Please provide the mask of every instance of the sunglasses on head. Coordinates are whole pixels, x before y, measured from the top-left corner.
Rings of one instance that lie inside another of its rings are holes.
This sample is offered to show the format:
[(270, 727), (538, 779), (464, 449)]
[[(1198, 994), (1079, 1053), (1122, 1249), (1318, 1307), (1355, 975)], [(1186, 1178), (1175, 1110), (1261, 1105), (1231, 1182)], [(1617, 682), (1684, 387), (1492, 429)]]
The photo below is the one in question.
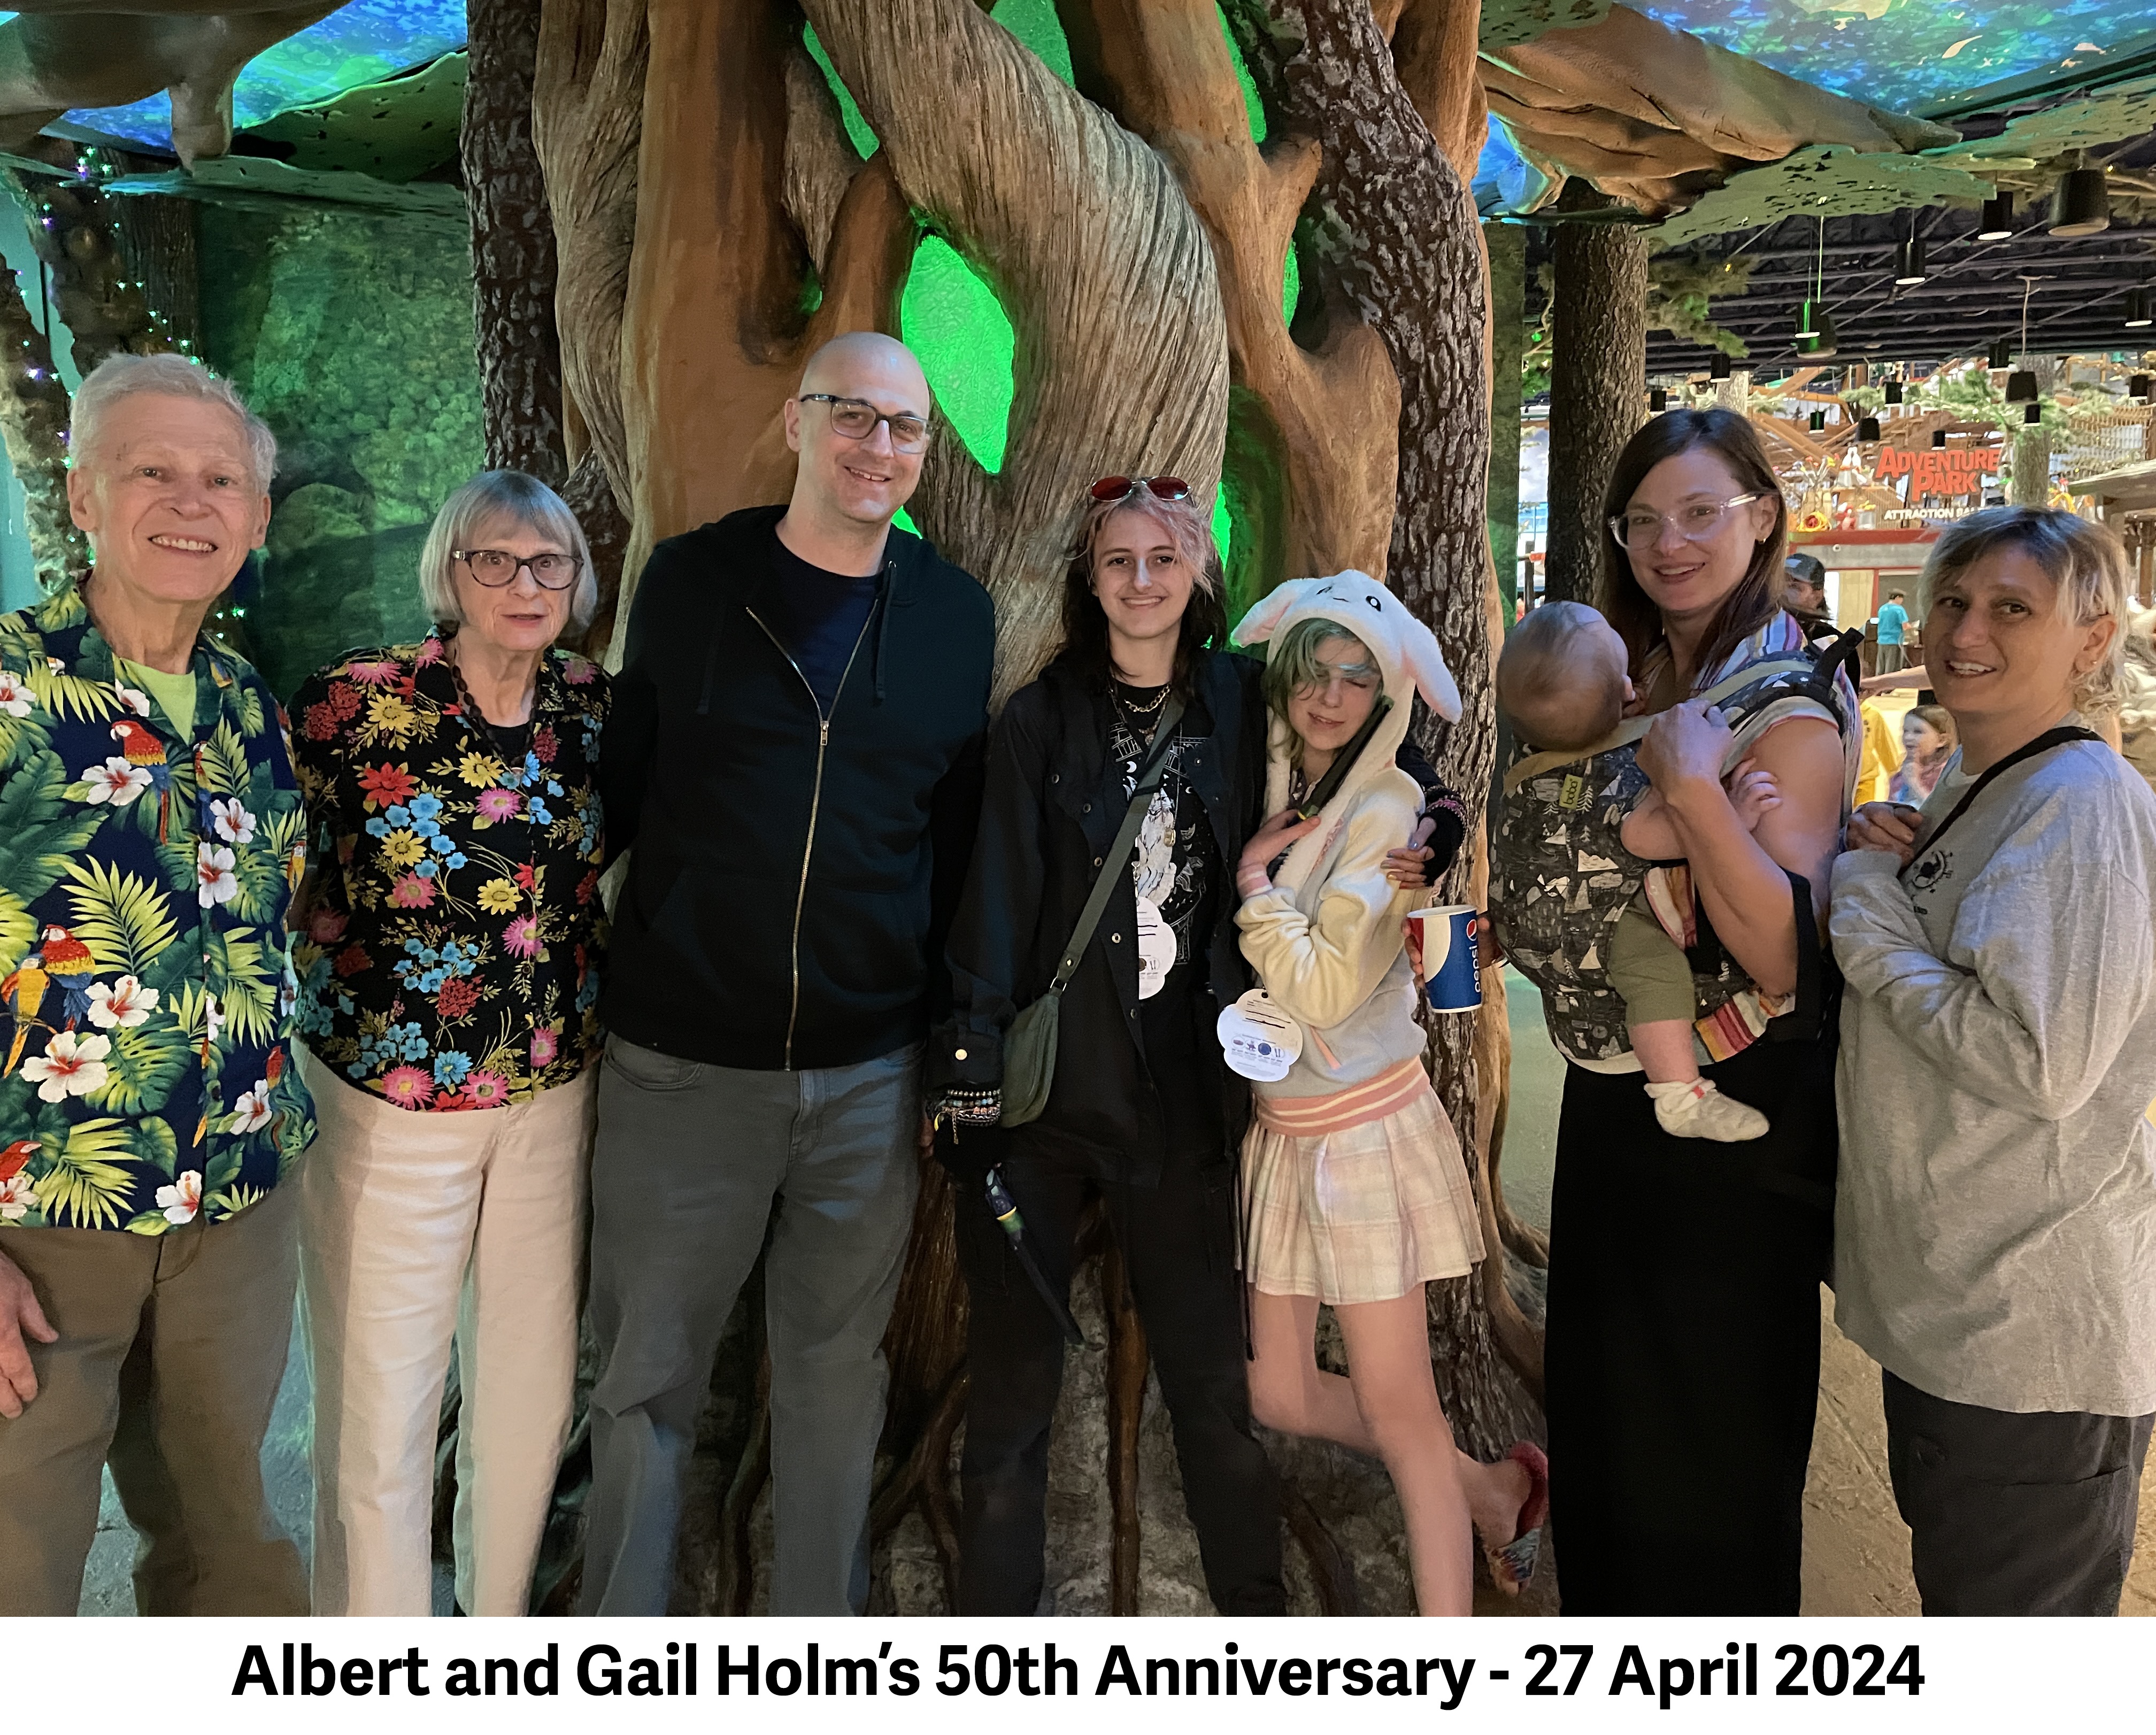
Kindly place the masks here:
[(1187, 500), (1192, 493), (1188, 483), (1173, 476), (1132, 477), (1117, 475), (1106, 478), (1096, 482), (1088, 492), (1095, 501), (1107, 502), (1122, 500), (1142, 488), (1160, 500), (1173, 501)]

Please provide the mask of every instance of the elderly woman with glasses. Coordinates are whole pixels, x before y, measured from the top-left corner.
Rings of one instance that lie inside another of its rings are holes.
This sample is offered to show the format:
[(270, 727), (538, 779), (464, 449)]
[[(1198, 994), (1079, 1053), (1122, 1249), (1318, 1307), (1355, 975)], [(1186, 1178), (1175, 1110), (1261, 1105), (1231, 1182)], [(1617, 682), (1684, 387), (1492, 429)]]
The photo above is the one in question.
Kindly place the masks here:
[(457, 1604), (473, 1615), (522, 1613), (571, 1417), (589, 1147), (602, 1030), (596, 1013), (603, 921), (597, 887), (607, 855), (595, 775), (608, 687), (595, 665), (556, 643), (592, 617), (597, 599), (587, 542), (572, 511), (548, 487), (521, 472), (494, 471), (457, 490), (436, 517), (422, 554), (421, 593), (437, 625), (420, 643), (356, 653), (310, 679), (292, 701), (295, 752), (317, 849), (295, 920), (305, 1072), (317, 1099), (321, 1134), (303, 1179), (302, 1291), (315, 1387), (313, 1598), (316, 1614), (423, 1614), (431, 1612), (430, 1512), (437, 1419), (454, 1340), (463, 1397), (454, 1520)]

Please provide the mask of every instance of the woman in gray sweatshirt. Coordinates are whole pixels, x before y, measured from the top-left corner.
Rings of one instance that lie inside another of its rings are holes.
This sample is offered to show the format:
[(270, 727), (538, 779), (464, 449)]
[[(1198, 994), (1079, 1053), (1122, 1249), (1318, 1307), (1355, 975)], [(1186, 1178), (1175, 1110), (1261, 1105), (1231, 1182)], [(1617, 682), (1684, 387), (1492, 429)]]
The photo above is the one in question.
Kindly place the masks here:
[(1924, 648), (1931, 681), (1963, 744), (1922, 809), (1872, 803), (1854, 815), (1831, 880), (1830, 937), (1847, 985), (1837, 1084), (1842, 1144), (1835, 1259), (1838, 1324), (1882, 1365), (1891, 1472), (1927, 1614), (2115, 1613), (2133, 1543), (2139, 1476), (2156, 1406), (2156, 1130), (2145, 1116), (2156, 1091), (2156, 794), (2090, 727), (2117, 705), (2128, 583), (2123, 553), (2112, 532), (2063, 511), (2001, 508), (1965, 519), (1943, 535), (1923, 576)]

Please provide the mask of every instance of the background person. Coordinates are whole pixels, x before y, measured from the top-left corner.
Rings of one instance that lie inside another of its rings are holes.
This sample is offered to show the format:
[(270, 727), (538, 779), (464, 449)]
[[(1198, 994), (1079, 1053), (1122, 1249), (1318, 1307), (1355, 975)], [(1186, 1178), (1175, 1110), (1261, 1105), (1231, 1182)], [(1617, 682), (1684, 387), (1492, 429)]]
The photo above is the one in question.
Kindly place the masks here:
[(13, 913), (0, 933), (0, 1614), (74, 1614), (96, 1524), (104, 1465), (141, 1539), (134, 1575), (139, 1613), (276, 1615), (306, 1613), (305, 1574), (265, 1500), (259, 1457), (292, 1336), (296, 1188), (289, 1173), (315, 1131), (308, 1094), (290, 1060), (285, 906), (305, 857), (305, 821), (278, 706), (259, 673), (201, 633), (209, 608), (265, 536), (276, 444), (228, 385), (178, 356), (119, 356), (93, 369), (74, 398), (69, 503), (93, 551), (90, 577), (0, 622), (0, 898)]
[(1703, 1070), (1722, 1093), (1765, 1114), (1771, 1130), (1741, 1147), (1678, 1138), (1664, 1131), (1630, 1070), (1567, 1065), (1553, 1187), (1547, 1363), (1554, 1522), (1563, 1541), (1563, 1589), (1567, 1613), (1795, 1613), (1799, 1604), (1803, 1491), (1817, 1398), (1820, 1282), (1828, 1255), (1825, 1191), (1834, 1169), (1830, 1041), (1807, 986), (1817, 983), (1816, 924), (1856, 767), (1854, 746), (1818, 716), (1791, 717), (1758, 738), (1749, 757), (1772, 779), (1781, 803), (1749, 830), (1722, 784), (1732, 734), (1714, 711), (1687, 699), (1743, 665), (1799, 650), (1802, 631), (1781, 609), (1784, 505), (1774, 473), (1743, 417), (1715, 410), (1668, 413), (1647, 423), (1621, 453), (1607, 496), (1604, 545), (1601, 610), (1625, 640), (1641, 710), (1660, 713), (1637, 756), (1683, 841), (1702, 908), (1729, 961), (1720, 986), (1755, 996), (1763, 1035)]
[(1913, 707), (1904, 716), (1902, 732), (1902, 761), (1892, 776), (1884, 798), (1894, 803), (1920, 808), (1929, 798), (1960, 743), (1952, 714), (1940, 706), (1924, 705)]
[(1905, 665), (1903, 643), (1909, 618), (1903, 590), (1890, 590), (1887, 599), (1878, 612), (1876, 675), (1898, 673)]
[(777, 1614), (858, 1614), (868, 1594), (868, 1497), (887, 1383), (881, 1347), (916, 1195), (920, 1053), (944, 936), (972, 847), (994, 648), (992, 605), (981, 585), (891, 521), (914, 490), (928, 440), (929, 392), (913, 355), (892, 339), (863, 331), (836, 339), (812, 357), (783, 416), (798, 468), (790, 502), (742, 511), (657, 546), (637, 591), (604, 742), (603, 799), (616, 847), (636, 844), (618, 907), (603, 1009), (609, 1029), (593, 1163), (592, 1315), (603, 1361), (591, 1404), (594, 1463), (581, 1606), (585, 1613), (663, 1614), (669, 1603), (684, 1485), (719, 1336), (766, 1240)]
[(1930, 680), (1958, 729), (1961, 749), (1917, 819), (1891, 807), (1860, 811), (1833, 875), (1832, 942), (1847, 983), (1840, 1081), (1845, 1157), (1836, 1224), (1836, 1322), (1881, 1365), (1890, 1470), (1926, 1614), (2114, 1614), (2133, 1551), (2139, 1484), (2156, 1406), (2156, 1133), (2143, 1113), (2156, 1094), (2156, 797), (2128, 763), (2082, 726), (2118, 702), (2128, 579), (2114, 535), (2064, 511), (2005, 507), (1960, 520), (1934, 546), (1922, 584)]
[(454, 1341), (461, 1398), (454, 1530), (458, 1607), (468, 1614), (522, 1614), (572, 1410), (591, 1127), (602, 1033), (595, 1009), (604, 925), (597, 884), (608, 857), (595, 782), (608, 687), (595, 665), (552, 645), (597, 607), (588, 547), (572, 511), (549, 487), (517, 471), (492, 471), (454, 492), (437, 516), (420, 557), (419, 590), (435, 629), (420, 643), (357, 652), (311, 677), (295, 695), (295, 750), (318, 849), (299, 921), (305, 1065), (322, 1128), (301, 1185), (304, 1317), (315, 1383), (313, 1602), (317, 1614), (428, 1614), (432, 1611), (432, 1504), (439, 1414)]

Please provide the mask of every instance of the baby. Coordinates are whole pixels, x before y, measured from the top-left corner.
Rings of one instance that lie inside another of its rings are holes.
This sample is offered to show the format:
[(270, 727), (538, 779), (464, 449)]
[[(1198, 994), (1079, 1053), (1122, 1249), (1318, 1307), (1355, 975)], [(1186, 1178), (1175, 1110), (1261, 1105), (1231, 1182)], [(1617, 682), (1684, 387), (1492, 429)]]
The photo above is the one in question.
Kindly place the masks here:
[[(1758, 1111), (1722, 1095), (1699, 1075), (1692, 1039), (1697, 998), (1686, 955), (1652, 914), (1645, 889), (1620, 916), (1607, 953), (1606, 979), (1625, 1004), (1627, 1031), (1661, 1127), (1676, 1136), (1734, 1142), (1759, 1137), (1769, 1124)], [(1613, 732), (1633, 697), (1625, 641), (1598, 611), (1580, 603), (1553, 601), (1531, 611), (1505, 641), (1496, 671), (1496, 697), (1518, 737), (1535, 748), (1568, 752), (1585, 749)], [(1682, 843), (1660, 796), (1650, 790), (1623, 822), (1620, 836), (1627, 851), (1652, 863), (1681, 857)], [(1779, 800), (1767, 774), (1739, 767), (1728, 787), (1740, 818), (1752, 829)]]

